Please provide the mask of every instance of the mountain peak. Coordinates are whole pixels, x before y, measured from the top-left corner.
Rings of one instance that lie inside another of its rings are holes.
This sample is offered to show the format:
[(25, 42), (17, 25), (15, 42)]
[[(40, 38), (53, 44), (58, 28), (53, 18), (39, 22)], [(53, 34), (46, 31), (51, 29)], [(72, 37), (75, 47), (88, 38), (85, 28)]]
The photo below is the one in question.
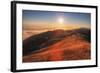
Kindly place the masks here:
[(61, 29), (57, 29), (52, 31), (53, 35), (56, 35), (54, 36), (59, 35), (63, 33), (65, 31)]

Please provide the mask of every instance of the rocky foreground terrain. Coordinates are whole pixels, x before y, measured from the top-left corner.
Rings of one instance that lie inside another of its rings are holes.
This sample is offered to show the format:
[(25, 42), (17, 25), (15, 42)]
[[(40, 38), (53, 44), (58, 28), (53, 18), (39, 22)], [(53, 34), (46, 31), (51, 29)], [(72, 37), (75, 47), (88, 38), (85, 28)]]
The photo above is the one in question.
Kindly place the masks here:
[(53, 61), (59, 61), (74, 60), (79, 60), (90, 59), (91, 57), (91, 43), (90, 39), (91, 39), (90, 31), (91, 33), (90, 29), (84, 28), (79, 28), (81, 29), (66, 30), (67, 31), (63, 30), (55, 30), (42, 33), (32, 36), (28, 38), (23, 41), (23, 62), (38, 62)]

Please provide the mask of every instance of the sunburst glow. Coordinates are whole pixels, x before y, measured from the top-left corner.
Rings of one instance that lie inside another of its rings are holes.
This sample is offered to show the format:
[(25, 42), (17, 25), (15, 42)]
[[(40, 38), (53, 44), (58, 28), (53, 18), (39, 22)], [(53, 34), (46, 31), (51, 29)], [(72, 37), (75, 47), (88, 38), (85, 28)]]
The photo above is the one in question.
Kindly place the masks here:
[(60, 17), (59, 16), (58, 21), (61, 25), (62, 24), (64, 23), (64, 18)]

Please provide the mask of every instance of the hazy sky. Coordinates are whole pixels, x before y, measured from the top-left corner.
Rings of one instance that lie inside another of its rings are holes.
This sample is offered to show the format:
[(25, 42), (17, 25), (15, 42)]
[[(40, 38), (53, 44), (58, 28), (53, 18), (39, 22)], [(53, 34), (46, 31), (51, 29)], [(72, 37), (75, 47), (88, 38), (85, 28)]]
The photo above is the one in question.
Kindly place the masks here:
[(68, 12), (61, 12), (47, 11), (41, 11), (27, 10), (23, 10), (23, 26), (26, 30), (27, 28), (40, 29), (48, 29), (61, 28), (68, 29), (66, 28), (77, 27), (83, 27), (90, 28), (91, 20), (91, 14), (89, 13), (82, 13)]

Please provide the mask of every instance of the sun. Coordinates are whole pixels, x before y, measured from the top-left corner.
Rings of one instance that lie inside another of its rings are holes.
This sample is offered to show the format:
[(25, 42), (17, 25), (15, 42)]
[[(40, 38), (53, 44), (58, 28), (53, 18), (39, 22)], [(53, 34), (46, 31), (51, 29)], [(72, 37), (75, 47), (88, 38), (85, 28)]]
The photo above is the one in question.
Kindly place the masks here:
[(59, 16), (58, 21), (61, 25), (62, 24), (64, 23), (64, 18), (60, 17)]
[(66, 26), (64, 17), (61, 17), (61, 16), (57, 18), (57, 24), (55, 25), (57, 29), (62, 29), (66, 30)]

